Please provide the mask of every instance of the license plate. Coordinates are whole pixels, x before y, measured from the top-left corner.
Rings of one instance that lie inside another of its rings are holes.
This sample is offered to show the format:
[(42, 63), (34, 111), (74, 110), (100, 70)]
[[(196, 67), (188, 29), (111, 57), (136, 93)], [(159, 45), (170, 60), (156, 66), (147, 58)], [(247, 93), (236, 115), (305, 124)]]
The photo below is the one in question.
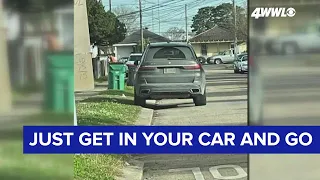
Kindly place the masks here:
[(176, 69), (174, 68), (165, 68), (164, 71), (165, 74), (172, 74), (176, 73)]

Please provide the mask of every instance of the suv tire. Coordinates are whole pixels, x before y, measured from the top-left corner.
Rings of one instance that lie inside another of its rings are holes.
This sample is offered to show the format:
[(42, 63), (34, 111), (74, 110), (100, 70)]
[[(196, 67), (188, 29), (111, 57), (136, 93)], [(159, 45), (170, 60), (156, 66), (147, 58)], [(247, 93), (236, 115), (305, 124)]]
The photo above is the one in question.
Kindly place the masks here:
[(206, 90), (203, 95), (195, 95), (197, 96), (193, 97), (193, 101), (196, 107), (197, 106), (205, 106), (207, 102), (206, 101)]
[(136, 95), (136, 94), (135, 92), (134, 99), (134, 105), (145, 107), (146, 105), (146, 99), (143, 98)]

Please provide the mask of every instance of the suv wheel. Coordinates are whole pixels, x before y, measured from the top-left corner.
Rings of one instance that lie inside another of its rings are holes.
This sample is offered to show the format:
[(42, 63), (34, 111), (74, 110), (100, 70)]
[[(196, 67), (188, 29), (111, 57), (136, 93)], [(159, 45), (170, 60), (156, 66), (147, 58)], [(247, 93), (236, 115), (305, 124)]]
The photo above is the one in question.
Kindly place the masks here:
[(203, 95), (195, 95), (197, 96), (193, 97), (193, 101), (196, 107), (197, 106), (202, 106), (206, 105), (206, 90)]
[(136, 94), (135, 92), (134, 99), (134, 105), (140, 106), (144, 107), (146, 104), (146, 99), (143, 98), (136, 95)]

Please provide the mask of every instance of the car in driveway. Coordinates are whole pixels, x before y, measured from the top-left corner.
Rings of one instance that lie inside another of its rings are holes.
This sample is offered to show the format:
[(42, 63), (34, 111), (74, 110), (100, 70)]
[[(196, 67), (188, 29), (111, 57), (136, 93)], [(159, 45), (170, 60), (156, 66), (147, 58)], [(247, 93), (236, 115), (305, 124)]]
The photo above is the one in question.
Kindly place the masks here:
[(206, 79), (205, 72), (201, 64), (197, 59), (195, 52), (191, 45), (187, 43), (173, 42), (163, 42), (159, 43), (150, 43), (147, 47), (140, 62), (135, 62), (138, 66), (135, 74), (134, 95), (134, 105), (145, 106), (146, 100), (150, 99), (154, 100), (169, 99), (193, 99), (194, 104), (197, 106), (201, 106), (206, 105)]
[(134, 53), (130, 54), (130, 55), (126, 63), (127, 66), (134, 66), (135, 65), (134, 62), (141, 60), (142, 56), (142, 53)]
[(245, 52), (245, 54), (242, 54), (238, 55), (237, 60), (234, 61), (234, 73), (243, 73), (248, 72), (248, 56)]
[(125, 64), (127, 65), (126, 76), (127, 78), (129, 74), (129, 69), (132, 68), (136, 68), (135, 62), (140, 61), (142, 57), (142, 53), (132, 53), (128, 58), (128, 59)]
[[(229, 49), (229, 50), (219, 53), (219, 54), (208, 58), (208, 64), (224, 64), (233, 63), (234, 59), (235, 59), (235, 55), (233, 49)], [(241, 53), (237, 54), (238, 55)]]

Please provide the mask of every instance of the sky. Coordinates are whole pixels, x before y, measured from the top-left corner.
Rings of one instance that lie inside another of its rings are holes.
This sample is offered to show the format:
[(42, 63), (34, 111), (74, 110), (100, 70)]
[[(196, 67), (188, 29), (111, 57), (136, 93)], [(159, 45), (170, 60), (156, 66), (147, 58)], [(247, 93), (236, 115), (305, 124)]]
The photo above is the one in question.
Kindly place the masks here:
[[(188, 32), (191, 32), (192, 19), (196, 14), (200, 8), (208, 6), (216, 6), (223, 3), (232, 3), (232, 0), (142, 0), (142, 18), (144, 27), (148, 27), (150, 31), (159, 34), (165, 33), (168, 29), (172, 27), (176, 27), (186, 29), (185, 16), (185, 4), (187, 4)], [(131, 8), (137, 11), (139, 10), (139, 0), (111, 0), (112, 4), (112, 9), (121, 6)], [(239, 6), (243, 6), (246, 2), (246, 0), (236, 0), (236, 4)], [(103, 3), (107, 11), (109, 8), (109, 0), (102, 0)], [(160, 33), (159, 30), (159, 18), (160, 20)], [(160, 8), (158, 8), (158, 1), (160, 5)], [(135, 22), (139, 23), (139, 20)], [(139, 27), (139, 24), (137, 26)]]

